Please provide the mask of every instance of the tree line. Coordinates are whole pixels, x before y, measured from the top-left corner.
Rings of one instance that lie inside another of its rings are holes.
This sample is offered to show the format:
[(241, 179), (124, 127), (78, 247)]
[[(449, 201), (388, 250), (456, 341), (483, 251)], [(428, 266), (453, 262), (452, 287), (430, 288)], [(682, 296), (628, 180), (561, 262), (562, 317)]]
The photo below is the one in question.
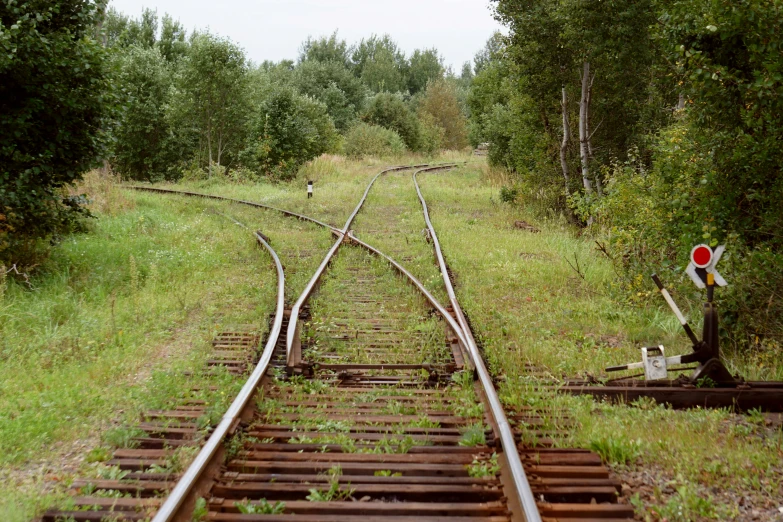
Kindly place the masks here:
[(594, 236), (599, 249), (612, 259), (618, 272), (618, 291), (632, 301), (645, 303), (657, 297), (646, 276), (653, 270), (663, 271), (684, 298), (699, 299), (682, 272), (695, 243), (726, 244), (730, 254), (721, 262), (721, 271), (729, 276), (730, 286), (720, 292), (726, 336), (738, 346), (766, 350), (783, 342), (783, 253), (782, 167), (783, 163), (783, 48), (779, 37), (783, 20), (783, 2), (750, 0), (565, 0), (494, 0), (495, 16), (511, 30), (508, 36), (495, 35), (475, 59), (476, 74), (467, 101), (471, 115), (470, 136), (472, 143), (489, 142), (489, 162), (512, 170), (525, 203), (545, 211), (556, 210)]
[(101, 161), (125, 179), (155, 181), (230, 175), (235, 178), (284, 180), (293, 177), (303, 163), (326, 152), (384, 156), (412, 152), (429, 154), (444, 148), (459, 149), (468, 145), (466, 97), (472, 74), (469, 67), (459, 77), (445, 66), (437, 49), (418, 49), (407, 56), (389, 35), (372, 35), (350, 45), (336, 33), (303, 41), (297, 59), (254, 64), (237, 43), (206, 31), (187, 31), (175, 18), (147, 9), (135, 18), (108, 8), (104, 0), (2, 1), (0, 7), (0, 123), (4, 130), (0, 142), (0, 263), (30, 263), (43, 242), (79, 225), (86, 212), (84, 198), (68, 196), (63, 188)]
[(205, 31), (189, 34), (167, 14), (159, 21), (156, 12), (146, 9), (137, 20), (109, 9), (103, 27), (106, 45), (114, 49), (116, 84), (120, 90), (120, 113), (115, 123), (109, 160), (121, 175), (135, 179), (175, 179), (185, 173), (204, 171), (207, 176), (233, 169), (251, 177), (290, 178), (302, 163), (325, 152), (350, 151), (354, 155), (412, 152), (432, 152), (444, 147), (459, 148), (467, 145), (466, 121), (462, 101), (465, 97), (463, 84), (446, 70), (437, 49), (416, 49), (408, 58), (390, 36), (372, 35), (351, 46), (335, 33), (327, 37), (309, 38), (302, 44), (297, 60), (252, 64), (237, 43)]

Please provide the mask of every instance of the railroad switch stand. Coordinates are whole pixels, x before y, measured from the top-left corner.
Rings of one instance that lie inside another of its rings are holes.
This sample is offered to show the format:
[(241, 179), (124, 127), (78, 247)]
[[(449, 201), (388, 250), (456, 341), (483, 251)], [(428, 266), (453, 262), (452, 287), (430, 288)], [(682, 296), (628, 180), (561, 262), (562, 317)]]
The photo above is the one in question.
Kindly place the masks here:
[[(718, 386), (731, 386), (739, 384), (743, 380), (732, 375), (722, 362), (720, 355), (717, 307), (713, 301), (716, 282), (714, 267), (715, 259), (709, 267), (688, 267), (703, 281), (707, 291), (707, 301), (703, 306), (704, 318), (702, 340), (698, 339), (664, 286), (656, 274), (651, 275), (653, 280), (679, 321), (692, 343), (693, 352), (686, 355), (667, 357), (663, 346), (642, 349), (642, 362), (610, 367), (606, 371), (617, 371), (635, 369), (644, 369), (646, 381), (664, 380), (668, 378), (668, 370), (671, 365), (697, 363), (695, 370), (687, 379), (693, 384), (708, 379)], [(725, 281), (720, 277), (719, 286), (725, 286)]]

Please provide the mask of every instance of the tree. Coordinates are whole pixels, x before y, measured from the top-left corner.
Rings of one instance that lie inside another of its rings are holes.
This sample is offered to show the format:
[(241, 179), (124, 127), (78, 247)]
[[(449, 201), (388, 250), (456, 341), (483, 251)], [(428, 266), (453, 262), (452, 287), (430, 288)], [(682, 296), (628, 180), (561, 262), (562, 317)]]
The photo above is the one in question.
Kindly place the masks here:
[(172, 128), (166, 115), (166, 108), (169, 103), (172, 80), (171, 68), (156, 47), (146, 48), (133, 45), (119, 56), (119, 70), (115, 81), (122, 86), (122, 107), (113, 136), (112, 162), (119, 173), (126, 177), (153, 181), (169, 177), (171, 168), (180, 158), (181, 151), (177, 134)]
[[(645, 146), (640, 123), (654, 113), (660, 122), (664, 113), (660, 96), (651, 96), (654, 67), (659, 55), (649, 30), (657, 18), (653, 0), (564, 0), (558, 3), (539, 0), (497, 0), (497, 17), (511, 28), (503, 58), (509, 63), (515, 93), (529, 98), (535, 105), (534, 111), (539, 117), (537, 132), (547, 137), (549, 150), (554, 150), (558, 143), (564, 144), (560, 158), (562, 175), (567, 177), (571, 164), (579, 164), (582, 177), (581, 189), (575, 186), (565, 188), (571, 194), (590, 193), (595, 185), (600, 190), (602, 181), (593, 163), (607, 163), (614, 158), (625, 158), (632, 145)], [(492, 53), (489, 44), (488, 49), (477, 57), (476, 70), (483, 70)], [(541, 169), (548, 169), (557, 164), (556, 155), (541, 155)], [(568, 125), (578, 124), (579, 133), (568, 127), (558, 132), (552, 122), (559, 120)], [(579, 147), (575, 147), (566, 135), (579, 134)]]
[(455, 88), (445, 79), (438, 79), (428, 83), (423, 97), (419, 104), (419, 112), (430, 116), (435, 123), (443, 129), (443, 146), (448, 149), (458, 150), (468, 146), (466, 124), (466, 120), (460, 108), (455, 92)]
[(492, 61), (497, 59), (505, 45), (505, 37), (497, 30), (488, 40), (484, 48), (478, 52), (476, 54), (474, 58), (474, 70), (475, 74), (478, 74), (484, 70)]
[(107, 46), (122, 49), (132, 46), (148, 48), (157, 47), (164, 58), (170, 62), (176, 61), (186, 54), (188, 45), (186, 38), (186, 32), (179, 21), (173, 20), (168, 14), (164, 14), (160, 31), (158, 29), (158, 17), (155, 11), (148, 9), (143, 10), (141, 18), (136, 20), (118, 12), (114, 8), (110, 8), (103, 21), (102, 26), (104, 37), (104, 42)]
[(410, 150), (419, 150), (420, 133), (419, 124), (416, 117), (409, 109), (399, 94), (379, 93), (370, 100), (362, 118), (365, 122), (377, 125), (396, 131)]
[(422, 50), (416, 49), (410, 58), (409, 63), (407, 84), (410, 94), (413, 95), (424, 90), (430, 81), (442, 78), (444, 72), (443, 61), (436, 48)]
[(0, 129), (0, 217), (0, 258), (7, 262), (23, 262), (22, 257), (38, 239), (62, 230), (83, 210), (79, 199), (63, 197), (61, 187), (78, 179), (95, 163), (104, 147), (104, 131), (114, 102), (107, 69), (106, 53), (95, 33), (106, 4), (79, 0), (0, 2)]
[(310, 98), (297, 94), (292, 88), (283, 86), (274, 88), (256, 112), (251, 122), (248, 140), (241, 156), (242, 163), (261, 174), (276, 178), (288, 178), (295, 174), (297, 168), (303, 163), (323, 153), (334, 150), (337, 145), (338, 135), (328, 114), (326, 105)]
[(169, 15), (165, 14), (162, 19), (162, 25), (159, 39), (157, 42), (157, 46), (163, 58), (170, 62), (175, 62), (182, 58), (187, 54), (188, 44), (186, 37), (186, 31), (178, 20), (173, 20)]
[(317, 39), (308, 36), (307, 40), (301, 45), (298, 61), (300, 64), (307, 61), (328, 62), (332, 62), (340, 64), (346, 68), (350, 66), (350, 50), (345, 40), (338, 39), (338, 34), (336, 30), (329, 38), (323, 36)]
[(338, 129), (342, 131), (346, 131), (356, 118), (358, 113), (362, 108), (368, 92), (366, 86), (345, 67), (339, 63), (334, 61), (322, 62), (310, 60), (303, 62), (296, 68), (292, 82), (300, 93), (308, 95), (326, 104), (329, 113)]
[(369, 38), (361, 40), (359, 44), (353, 49), (352, 60), (354, 72), (371, 89), (375, 92), (403, 92), (407, 86), (408, 63), (404, 55), (388, 34), (380, 37), (373, 35)]
[(111, 47), (126, 47), (132, 45), (136, 45), (144, 47), (153, 47), (157, 41), (158, 19), (156, 11), (149, 9), (143, 9), (140, 20), (134, 20), (110, 7), (103, 22), (103, 27), (107, 45)]
[(230, 161), (244, 140), (245, 126), (248, 111), (247, 96), (248, 71), (243, 51), (231, 41), (205, 33), (192, 36), (187, 56), (183, 59), (172, 102), (174, 122), (199, 133), (202, 150), (206, 150), (207, 165), (211, 169), (213, 165), (220, 169), (228, 155)]

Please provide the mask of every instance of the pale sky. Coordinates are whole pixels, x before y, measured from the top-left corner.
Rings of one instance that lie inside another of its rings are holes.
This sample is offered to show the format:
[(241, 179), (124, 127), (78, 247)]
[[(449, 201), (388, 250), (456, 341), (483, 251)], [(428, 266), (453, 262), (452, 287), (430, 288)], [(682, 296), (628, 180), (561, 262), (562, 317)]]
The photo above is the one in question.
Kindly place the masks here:
[(211, 32), (227, 37), (244, 48), (249, 58), (258, 64), (264, 60), (296, 59), (300, 44), (310, 35), (316, 37), (330, 34), (337, 28), (339, 36), (350, 44), (370, 35), (389, 33), (408, 56), (417, 48), (437, 47), (444, 59), (446, 65), (452, 65), (456, 73), (460, 72), (463, 62), (471, 60), (495, 30), (503, 29), (493, 18), (489, 0), (343, 0), (308, 1), (297, 0), (112, 0), (110, 6), (137, 19), (145, 7), (157, 10), (159, 16), (167, 13), (182, 23), (187, 30), (209, 28)]

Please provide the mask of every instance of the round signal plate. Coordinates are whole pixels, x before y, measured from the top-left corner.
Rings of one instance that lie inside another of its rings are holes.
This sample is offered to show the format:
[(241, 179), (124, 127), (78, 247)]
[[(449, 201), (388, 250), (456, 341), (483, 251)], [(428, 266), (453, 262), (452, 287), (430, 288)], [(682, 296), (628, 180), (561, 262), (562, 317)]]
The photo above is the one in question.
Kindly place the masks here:
[(713, 258), (713, 252), (709, 245), (701, 244), (696, 246), (692, 249), (691, 256), (691, 260), (696, 267), (700, 268), (704, 268), (708, 267), (711, 263)]

